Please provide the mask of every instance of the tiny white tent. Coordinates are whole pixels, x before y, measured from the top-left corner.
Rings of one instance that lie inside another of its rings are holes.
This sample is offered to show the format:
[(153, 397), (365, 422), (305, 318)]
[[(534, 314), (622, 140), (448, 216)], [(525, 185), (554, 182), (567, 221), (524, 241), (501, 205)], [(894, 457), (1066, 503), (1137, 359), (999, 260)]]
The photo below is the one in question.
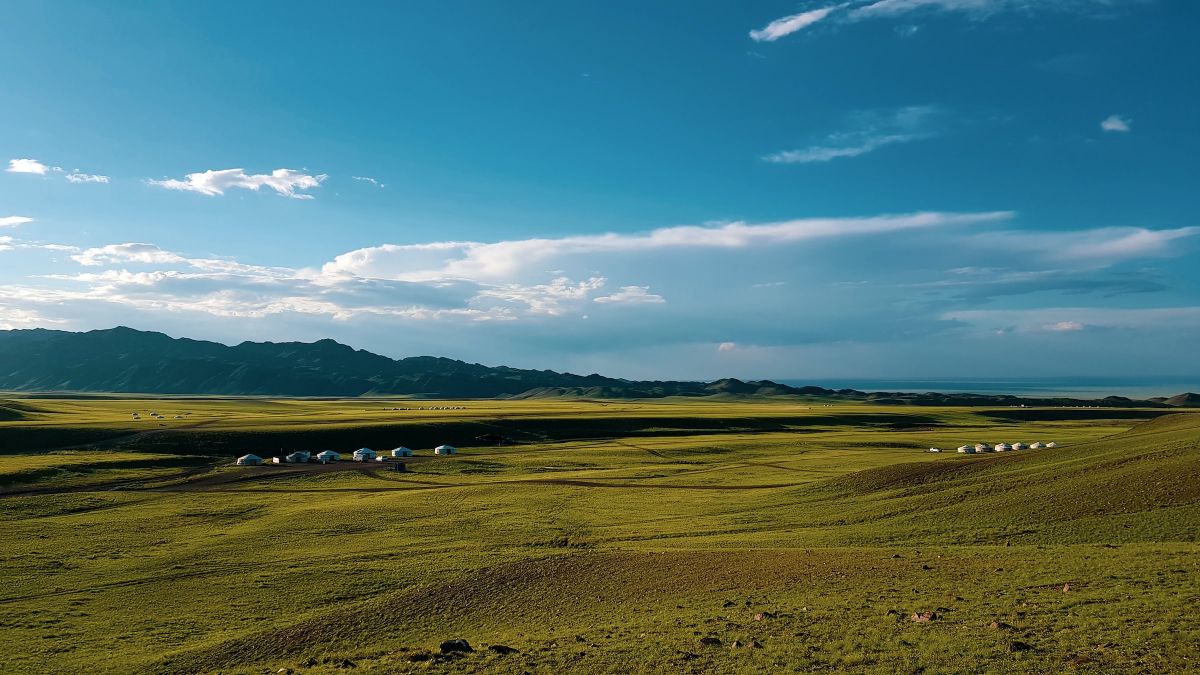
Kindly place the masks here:
[(931, 447), (928, 452), (934, 453), (938, 453), (942, 452), (940, 448), (935, 447)]
[(247, 454), (236, 459), (236, 465), (255, 466), (261, 465), (263, 461), (261, 457), (251, 454)]
[(1007, 443), (1000, 443), (995, 446), (995, 452), (1003, 452), (1013, 450), (1012, 446)]
[(354, 461), (364, 462), (367, 461), (374, 461), (377, 457), (377, 453), (369, 448), (361, 448), (353, 452), (353, 457)]
[(1031, 444), (1030, 448), (1033, 449), (1040, 449), (1044, 447), (1044, 444), (1041, 442), (1035, 442)]
[(1029, 446), (1022, 442), (1019, 442), (1012, 444), (1012, 450), (1020, 450), (1027, 449)]
[(1052, 441), (1045, 444), (1046, 449), (1047, 448), (1057, 448), (1058, 444)]
[(975, 446), (965, 445), (964, 446), (960, 446), (957, 450), (958, 453), (967, 454), (974, 454), (976, 451), (974, 447)]
[(396, 448), (391, 451), (391, 457), (409, 457), (413, 456), (413, 451), (406, 447), (401, 446)]
[(317, 456), (318, 461), (324, 464), (326, 463), (339, 461), (340, 457), (339, 453), (329, 450), (320, 452)]
[(456, 454), (457, 450), (453, 446), (447, 445), (441, 445), (436, 447), (434, 451), (435, 455), (451, 455)]
[(975, 445), (976, 452), (994, 452), (993, 448), (986, 444), (980, 443)]

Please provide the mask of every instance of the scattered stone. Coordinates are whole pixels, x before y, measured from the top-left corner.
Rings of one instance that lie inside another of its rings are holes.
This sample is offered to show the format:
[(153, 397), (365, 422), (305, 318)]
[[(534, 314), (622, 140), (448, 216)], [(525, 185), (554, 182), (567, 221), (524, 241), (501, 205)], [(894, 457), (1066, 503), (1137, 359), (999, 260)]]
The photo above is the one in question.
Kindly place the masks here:
[(1013, 641), (1008, 643), (1006, 648), (1008, 652), (1022, 652), (1031, 651), (1033, 647), (1025, 642), (1017, 641)]
[(692, 652), (681, 652), (680, 658), (686, 661), (695, 660), (700, 656)]
[(911, 620), (915, 622), (929, 622), (937, 619), (939, 617), (934, 612), (930, 612), (925, 612), (914, 613), (911, 617)]
[(465, 639), (451, 639), (440, 644), (440, 650), (442, 654), (459, 653), (469, 653), (474, 651), (471, 645)]
[(740, 649), (745, 645), (739, 641), (735, 640), (730, 646), (731, 651), (732, 650), (736, 650)]
[(284, 667), (277, 670), (276, 673), (286, 675), (291, 675), (294, 671), (289, 668)]
[(888, 609), (886, 613), (885, 612), (885, 616), (894, 616), (899, 614), (899, 612), (895, 609)]
[(1070, 584), (1069, 582), (1064, 584), (1062, 588), (1062, 592), (1065, 593), (1069, 592), (1071, 588)]
[(722, 607), (725, 608), (729, 608), (734, 606), (736, 604), (732, 601), (728, 600), (723, 603)]
[(509, 655), (520, 652), (517, 649), (504, 645), (493, 644), (488, 646), (488, 650), (500, 655)]
[(897, 553), (898, 554), (893, 554), (892, 557), (894, 559), (899, 559), (903, 557), (901, 555)]
[(752, 649), (762, 649), (763, 647), (762, 643), (755, 639), (751, 639), (749, 643), (746, 646), (747, 648)]
[(923, 570), (931, 570), (932, 568), (927, 564), (923, 564), (922, 567)]
[(709, 646), (719, 646), (723, 643), (719, 638), (711, 636), (707, 636), (700, 639), (699, 642), (704, 645)]
[(335, 668), (345, 669), (349, 669), (356, 668), (357, 664), (347, 659), (343, 659), (333, 664)]
[(1013, 626), (1003, 622), (994, 621), (990, 624), (990, 628), (994, 630), (1012, 630)]
[(314, 658), (310, 658), (301, 663), (301, 667), (310, 667), (308, 668), (314, 667), (318, 665), (318, 661)]

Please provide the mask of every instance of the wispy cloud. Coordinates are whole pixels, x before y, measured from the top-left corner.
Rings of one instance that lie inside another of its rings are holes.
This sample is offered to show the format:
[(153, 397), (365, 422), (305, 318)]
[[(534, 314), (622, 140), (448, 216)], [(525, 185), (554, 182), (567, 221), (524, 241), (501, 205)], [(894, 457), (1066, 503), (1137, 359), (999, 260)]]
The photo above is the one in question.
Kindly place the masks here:
[(1038, 254), (1047, 259), (1081, 262), (1109, 263), (1126, 259), (1165, 256), (1180, 252), (1175, 243), (1200, 234), (1200, 225), (1182, 228), (1155, 230), (1137, 227), (1114, 227), (1075, 231), (1028, 231), (984, 233), (975, 238), (976, 245), (989, 250), (1023, 251)]
[(783, 164), (804, 163), (824, 163), (835, 159), (857, 157), (887, 146), (911, 142), (932, 137), (938, 133), (933, 121), (943, 113), (939, 107), (929, 105), (903, 107), (890, 112), (864, 111), (852, 115), (849, 121), (853, 128), (828, 135), (823, 142), (799, 149), (774, 152), (763, 157), (764, 161)]
[(362, 176), (352, 176), (352, 179), (358, 181), (367, 182), (380, 188), (384, 188), (387, 186), (376, 179), (372, 177)]
[(1101, 129), (1107, 132), (1111, 132), (1126, 133), (1131, 131), (1132, 119), (1122, 116), (1113, 114), (1101, 121), (1100, 125)]
[(82, 183), (92, 183), (106, 184), (111, 181), (108, 176), (75, 172), (66, 175), (65, 177), (68, 182), (79, 184)]
[(1005, 331), (1055, 333), (1076, 333), (1091, 329), (1127, 330), (1200, 328), (1200, 307), (1192, 306), (1149, 308), (1060, 307), (1029, 309), (973, 310), (949, 312), (943, 315), (944, 319), (961, 322), (988, 331)]
[[(761, 29), (750, 31), (750, 38), (760, 42), (775, 41), (826, 20), (850, 23), (876, 19), (897, 19), (925, 13), (956, 13), (965, 15), (977, 20), (1005, 12), (1033, 14), (1039, 12), (1070, 12), (1084, 14), (1109, 12), (1119, 4), (1134, 4), (1139, 0), (852, 0), (844, 3), (823, 6), (777, 19)], [(919, 27), (910, 23), (898, 29), (897, 33), (903, 37), (910, 37), (916, 33)]]
[(107, 264), (134, 263), (173, 263), (184, 262), (184, 258), (176, 254), (163, 250), (156, 245), (145, 243), (125, 243), (108, 245), (101, 247), (90, 248), (70, 257), (83, 266), (98, 266)]
[(33, 219), (25, 216), (6, 216), (4, 217), (0, 217), (0, 228), (9, 227), (14, 227), (28, 223), (33, 221)]
[(182, 179), (149, 180), (150, 184), (172, 190), (195, 192), (208, 196), (224, 195), (227, 190), (237, 188), (258, 191), (265, 186), (282, 196), (297, 199), (313, 199), (312, 195), (297, 191), (303, 191), (319, 187), (328, 176), (324, 174), (311, 175), (295, 170), (283, 168), (274, 170), (269, 174), (248, 174), (241, 168), (221, 170), (211, 170), (188, 174)]
[(749, 31), (749, 37), (758, 42), (772, 42), (813, 25), (823, 20), (832, 13), (846, 7), (850, 3), (842, 3), (799, 13), (774, 20), (761, 29)]

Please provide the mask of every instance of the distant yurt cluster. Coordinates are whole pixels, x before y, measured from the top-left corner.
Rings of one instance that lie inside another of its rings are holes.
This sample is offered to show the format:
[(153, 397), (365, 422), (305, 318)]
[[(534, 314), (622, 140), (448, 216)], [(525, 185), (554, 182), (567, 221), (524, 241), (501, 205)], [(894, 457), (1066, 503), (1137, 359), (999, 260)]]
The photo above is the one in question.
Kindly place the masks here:
[[(325, 450), (314, 454), (309, 451), (299, 450), (271, 458), (272, 464), (329, 464), (341, 461), (342, 454), (333, 450)], [(350, 453), (353, 462), (383, 462), (400, 460), (416, 456), (413, 449), (403, 446), (399, 446), (385, 453), (381, 453), (365, 446)], [(247, 454), (236, 458), (236, 466), (261, 466), (267, 461), (255, 454)], [(456, 455), (458, 450), (454, 446), (442, 444), (433, 449), (433, 454), (439, 456)]]
[[(1029, 449), (1056, 448), (1060, 446), (1054, 441), (1044, 443), (1039, 441), (1027, 444), (1023, 442), (1006, 443), (1002, 442), (991, 445), (984, 443), (979, 443), (972, 445), (967, 444), (957, 447), (957, 453), (962, 454), (973, 454), (1001, 452), (1019, 451)], [(929, 452), (942, 452), (937, 448), (931, 448)]]

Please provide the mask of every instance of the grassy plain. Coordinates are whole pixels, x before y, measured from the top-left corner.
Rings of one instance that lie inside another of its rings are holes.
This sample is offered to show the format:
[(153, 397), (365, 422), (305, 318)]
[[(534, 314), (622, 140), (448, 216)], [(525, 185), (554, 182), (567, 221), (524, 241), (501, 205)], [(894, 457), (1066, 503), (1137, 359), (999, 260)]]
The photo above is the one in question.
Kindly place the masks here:
[[(359, 672), (736, 672), (777, 670), (869, 672), (1184, 672), (1200, 660), (1200, 416), (1149, 410), (916, 408), (792, 401), (486, 401), (12, 398), (0, 404), (0, 672), (345, 672), (352, 662)], [(403, 443), (425, 456), (401, 473), (368, 467), (322, 472), (229, 466), (235, 454), (300, 449), (389, 448)], [(1062, 448), (975, 456), (924, 453), (928, 447), (1055, 439)], [(427, 658), (445, 640), (462, 637), (481, 651), (457, 658)], [(431, 460), (428, 449), (441, 442), (460, 446), (461, 455)], [(505, 435), (516, 445), (482, 445), (483, 434)], [(502, 655), (482, 649), (491, 643), (512, 646), (520, 653)], [(932, 622), (912, 621), (918, 612), (935, 612)]]

